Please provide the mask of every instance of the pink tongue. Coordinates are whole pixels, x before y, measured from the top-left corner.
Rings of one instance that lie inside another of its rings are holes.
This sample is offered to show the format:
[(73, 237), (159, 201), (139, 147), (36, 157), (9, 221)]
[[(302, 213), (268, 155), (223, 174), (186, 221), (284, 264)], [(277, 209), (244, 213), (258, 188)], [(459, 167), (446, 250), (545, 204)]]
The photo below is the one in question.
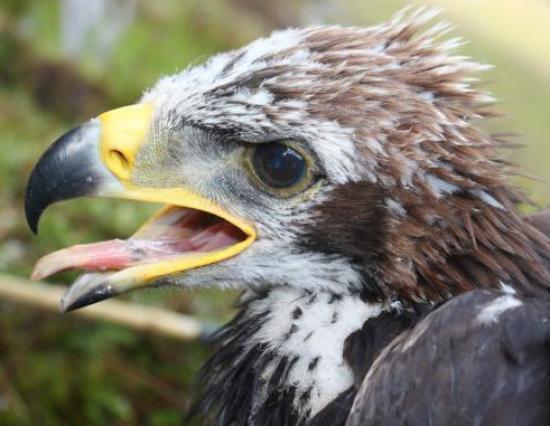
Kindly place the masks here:
[(32, 274), (31, 278), (35, 280), (39, 280), (64, 270), (75, 268), (89, 270), (121, 269), (132, 265), (142, 260), (151, 242), (143, 241), (116, 240), (107, 241), (84, 245), (77, 245), (54, 252), (41, 258), (37, 263)]
[(158, 261), (167, 258), (188, 253), (210, 251), (234, 244), (240, 240), (239, 230), (225, 223), (218, 223), (205, 229), (190, 237), (181, 238), (181, 234), (177, 235), (178, 239), (162, 236), (157, 240), (134, 239), (124, 240), (119, 239), (83, 245), (77, 245), (54, 252), (41, 258), (36, 264), (31, 279), (39, 280), (64, 270), (71, 269), (83, 269), (88, 271), (109, 270), (118, 270), (134, 265)]

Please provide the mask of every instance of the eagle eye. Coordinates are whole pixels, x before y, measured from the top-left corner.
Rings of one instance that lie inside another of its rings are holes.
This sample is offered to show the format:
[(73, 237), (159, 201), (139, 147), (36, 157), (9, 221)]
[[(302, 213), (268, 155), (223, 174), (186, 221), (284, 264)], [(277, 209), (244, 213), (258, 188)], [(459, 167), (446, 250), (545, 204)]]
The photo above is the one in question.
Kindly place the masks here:
[(297, 184), (304, 178), (306, 170), (306, 161), (303, 156), (293, 149), (283, 143), (276, 142), (261, 144), (255, 148), (252, 158), (252, 164), (259, 179), (272, 188), (280, 189), (289, 188)]
[(251, 147), (246, 162), (256, 181), (259, 181), (260, 187), (274, 195), (287, 197), (295, 194), (306, 188), (312, 179), (311, 166), (312, 162), (310, 157), (300, 149), (294, 146), (290, 140), (289, 143), (283, 142), (272, 142), (257, 144)]

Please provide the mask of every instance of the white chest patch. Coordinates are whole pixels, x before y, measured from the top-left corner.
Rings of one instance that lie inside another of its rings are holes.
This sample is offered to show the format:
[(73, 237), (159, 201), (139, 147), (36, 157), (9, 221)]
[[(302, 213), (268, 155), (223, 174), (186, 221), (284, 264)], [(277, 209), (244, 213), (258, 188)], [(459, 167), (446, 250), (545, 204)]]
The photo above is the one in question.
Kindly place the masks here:
[[(295, 361), (289, 371), (286, 380), (288, 385), (296, 388), (296, 399), (308, 392), (307, 401), (296, 405), (313, 416), (339, 395), (353, 385), (353, 375), (343, 358), (344, 341), (352, 333), (361, 328), (365, 321), (379, 315), (383, 308), (382, 304), (367, 304), (357, 297), (347, 296), (336, 296), (330, 293), (309, 294), (292, 288), (282, 288), (271, 291), (266, 298), (254, 302), (250, 307), (252, 312), (269, 312), (267, 320), (253, 338), (256, 343), (266, 343), (279, 357), (286, 357)], [(264, 371), (263, 378), (268, 382), (276, 367), (277, 363), (275, 359)]]

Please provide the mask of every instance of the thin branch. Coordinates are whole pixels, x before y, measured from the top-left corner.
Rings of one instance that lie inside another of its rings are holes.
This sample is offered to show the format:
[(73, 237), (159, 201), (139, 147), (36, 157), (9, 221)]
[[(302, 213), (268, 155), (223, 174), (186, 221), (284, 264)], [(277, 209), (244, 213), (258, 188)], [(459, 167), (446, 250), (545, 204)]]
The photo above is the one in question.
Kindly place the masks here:
[[(138, 331), (148, 332), (184, 340), (191, 340), (199, 338), (211, 331), (208, 327), (190, 316), (159, 308), (141, 305), (124, 301), (109, 300), (64, 315), (74, 315), (98, 321), (104, 321), (127, 326)], [(34, 282), (23, 278), (4, 274), (0, 274), (0, 298), (14, 302), (50, 310), (58, 311), (60, 299), (66, 290), (64, 286)]]

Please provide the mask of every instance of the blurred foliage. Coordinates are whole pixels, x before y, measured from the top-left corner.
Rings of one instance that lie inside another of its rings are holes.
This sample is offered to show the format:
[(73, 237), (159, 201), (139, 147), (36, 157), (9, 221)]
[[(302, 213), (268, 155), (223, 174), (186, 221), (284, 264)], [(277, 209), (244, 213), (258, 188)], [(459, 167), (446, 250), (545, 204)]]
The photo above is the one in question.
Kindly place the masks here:
[[(0, 6), (0, 261), (0, 270), (26, 276), (38, 257), (61, 247), (131, 234), (157, 207), (111, 200), (77, 200), (52, 207), (41, 221), (39, 237), (33, 237), (25, 226), (23, 215), (24, 184), (35, 161), (48, 144), (76, 123), (110, 108), (134, 102), (144, 90), (162, 75), (175, 72), (216, 52), (241, 45), (276, 26), (299, 25), (320, 20), (364, 25), (385, 19), (406, 2), (397, 0), (293, 1), (220, 0), (216, 1), (179, 0), (138, 1), (135, 19), (117, 41), (111, 54), (100, 59), (84, 46), (81, 57), (71, 59), (63, 52), (59, 27), (60, 3), (56, 0), (3, 0)], [(137, 334), (127, 329), (106, 324), (97, 324), (0, 301), (0, 425), (140, 424), (163, 425), (179, 424), (195, 392), (192, 388), (193, 378), (211, 349), (200, 342), (184, 343), (150, 335)], [(514, 159), (527, 166), (529, 172), (548, 179), (550, 122), (549, 117), (550, 84), (540, 71), (534, 72), (508, 52), (486, 44), (480, 22), (471, 32), (457, 31), (473, 41), (462, 50), (481, 61), (498, 65), (488, 78), (494, 80), (490, 87), (503, 102), (502, 109), (511, 113), (513, 120), (491, 123), (490, 130), (523, 132), (530, 145), (516, 153)], [(127, 298), (144, 303), (162, 305), (178, 311), (220, 321), (229, 317), (232, 295), (214, 290), (204, 290), (195, 294), (163, 290), (132, 295)], [(546, 182), (522, 181), (542, 204), (550, 202), (550, 190)], [(73, 272), (57, 276), (58, 281), (69, 283), (74, 277)]]

